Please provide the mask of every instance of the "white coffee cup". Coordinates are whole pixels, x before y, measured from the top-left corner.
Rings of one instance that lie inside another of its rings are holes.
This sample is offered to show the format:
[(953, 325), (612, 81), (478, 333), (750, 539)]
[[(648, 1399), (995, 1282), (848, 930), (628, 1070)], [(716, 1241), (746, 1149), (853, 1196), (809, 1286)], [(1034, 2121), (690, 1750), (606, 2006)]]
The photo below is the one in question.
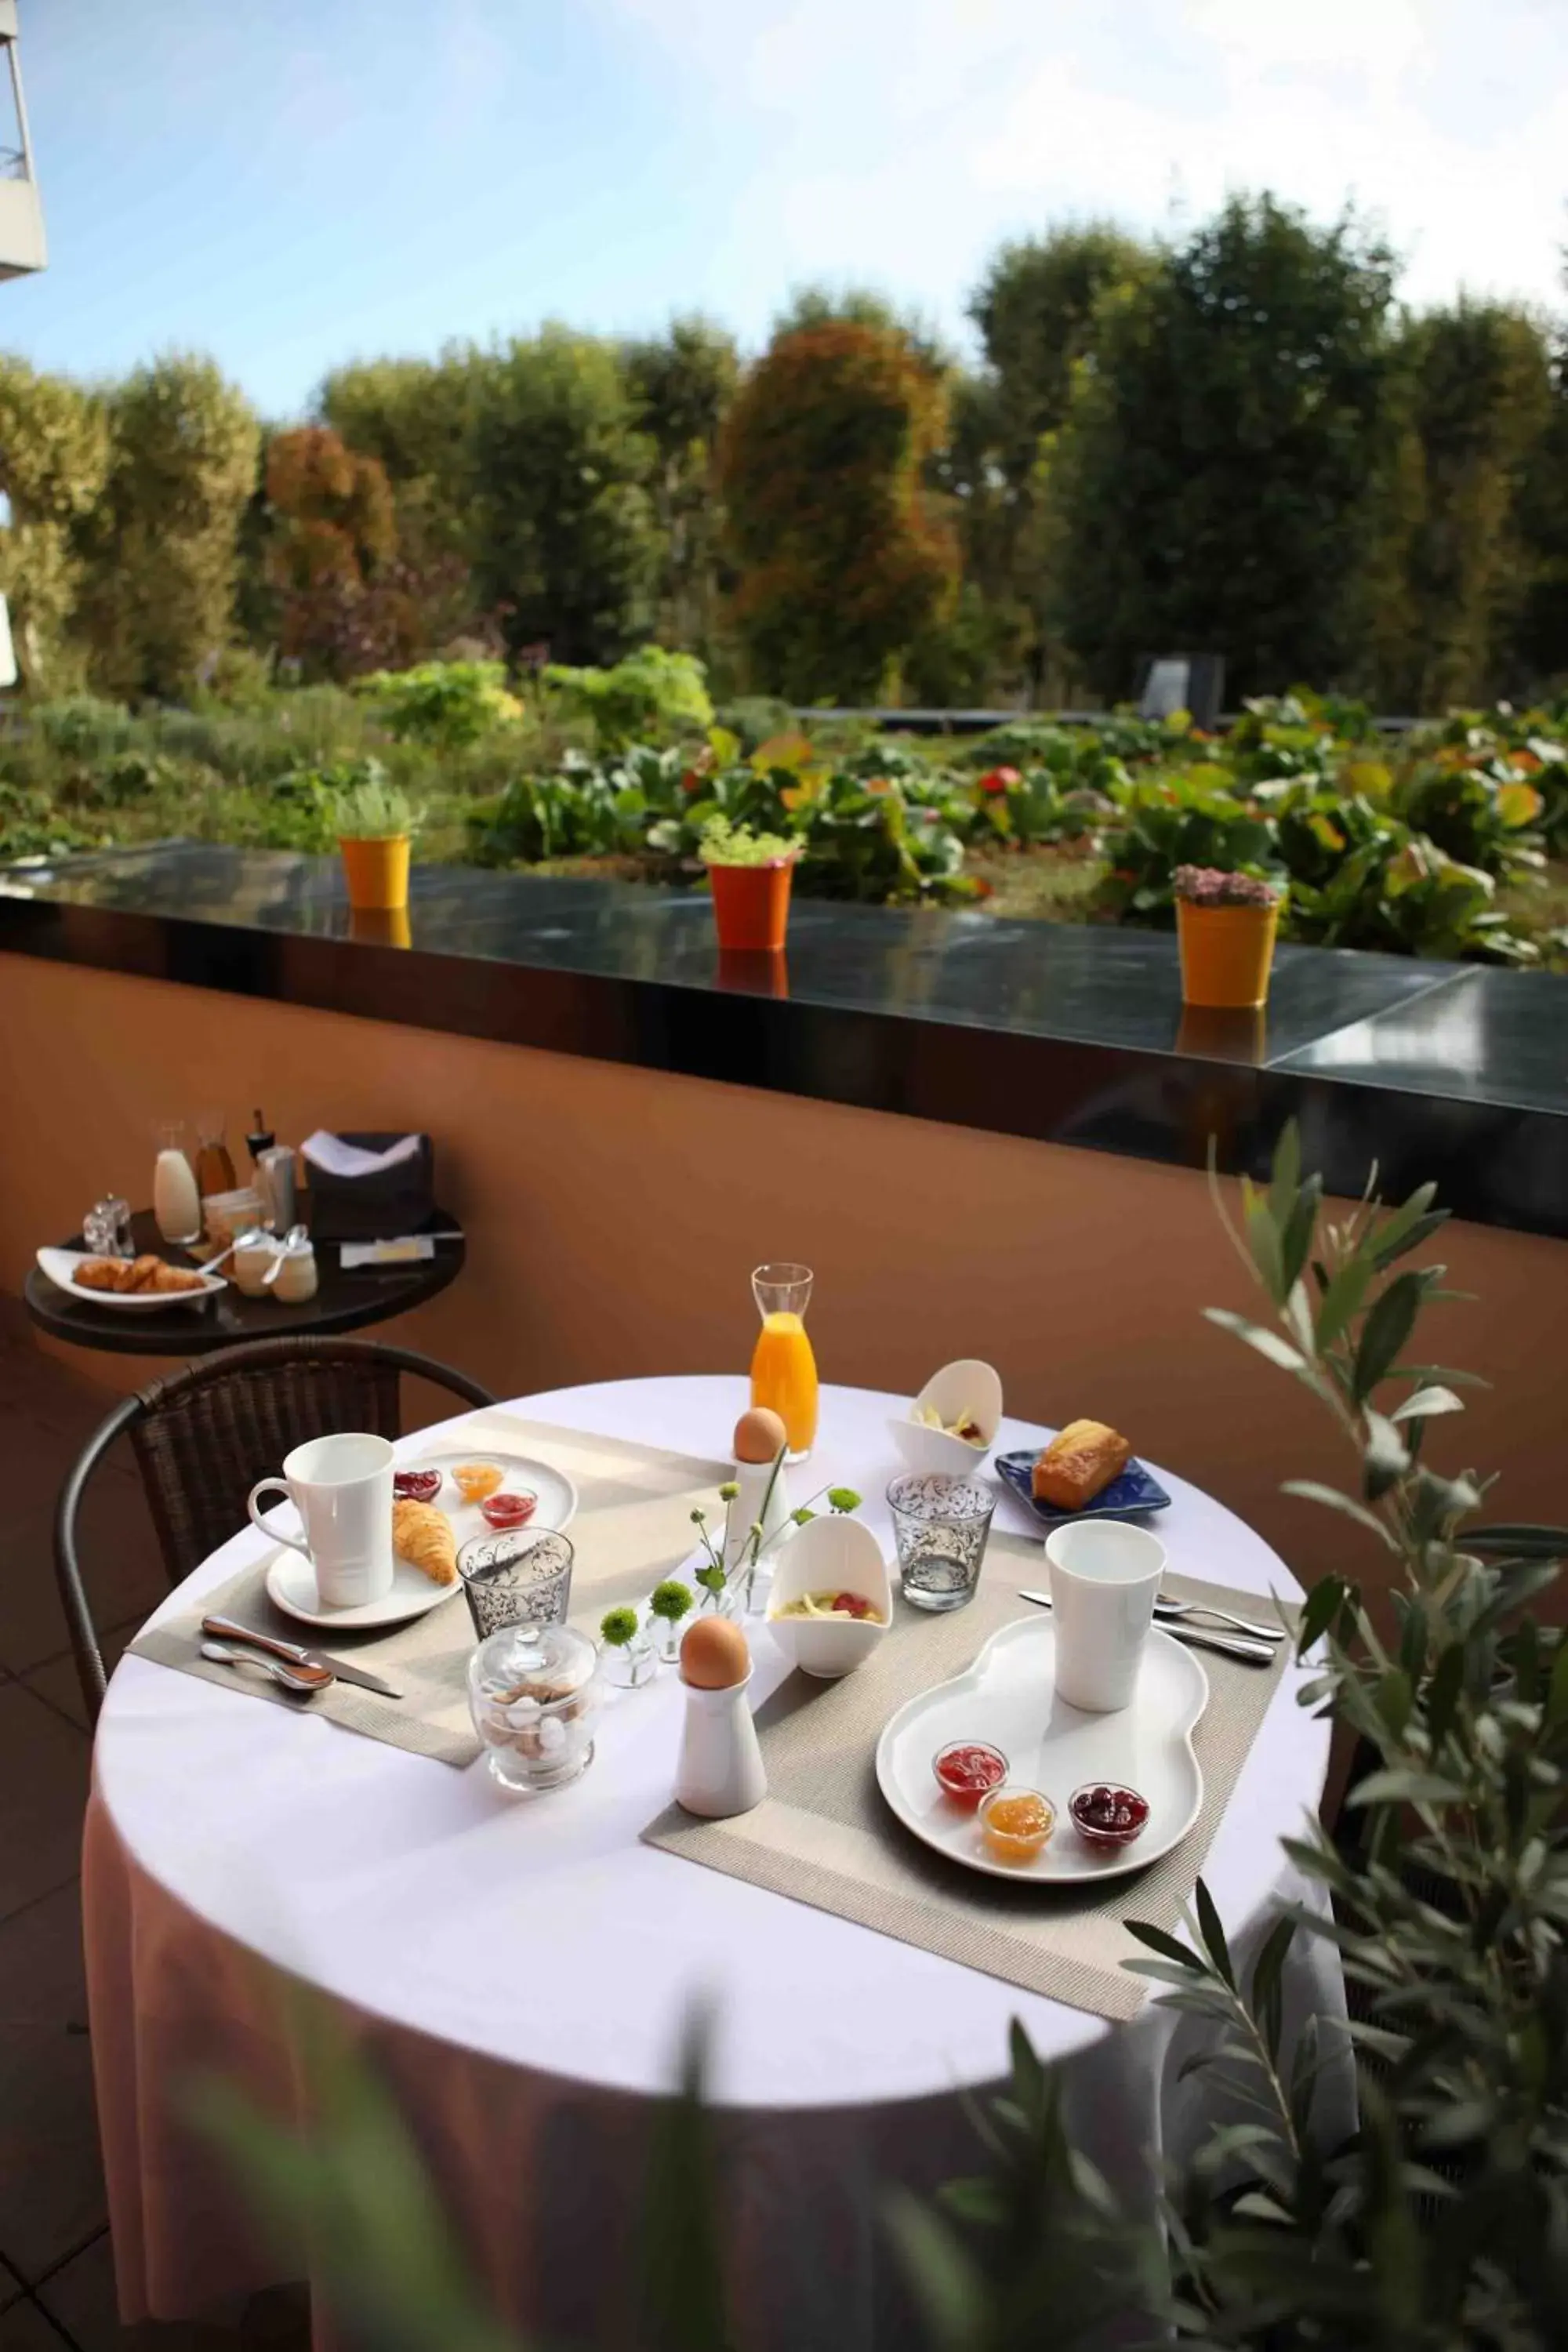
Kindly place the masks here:
[[(304, 1554), (312, 1563), (321, 1606), (347, 1609), (384, 1597), (393, 1584), (394, 1448), (386, 1439), (374, 1433), (342, 1433), (313, 1439), (292, 1450), (285, 1458), (282, 1475), (264, 1477), (251, 1490), (247, 1504), (249, 1517), (266, 1534)], [(281, 1490), (294, 1504), (305, 1529), (302, 1539), (268, 1526), (258, 1499), (271, 1489)]]
[(1057, 1527), (1046, 1541), (1056, 1643), (1056, 1690), (1066, 1702), (1087, 1712), (1109, 1712), (1125, 1707), (1131, 1700), (1165, 1562), (1163, 1544), (1148, 1531), (1118, 1521), (1097, 1520)]

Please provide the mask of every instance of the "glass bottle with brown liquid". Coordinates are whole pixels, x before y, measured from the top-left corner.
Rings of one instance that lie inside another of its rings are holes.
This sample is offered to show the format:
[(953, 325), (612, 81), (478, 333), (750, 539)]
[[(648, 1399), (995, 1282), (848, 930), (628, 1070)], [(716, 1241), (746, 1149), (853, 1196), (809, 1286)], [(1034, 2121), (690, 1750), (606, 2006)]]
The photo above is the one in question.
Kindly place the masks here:
[(233, 1191), (236, 1187), (236, 1172), (226, 1141), (224, 1115), (220, 1110), (202, 1112), (196, 1121), (198, 1145), (195, 1165), (198, 1192), (203, 1198)]

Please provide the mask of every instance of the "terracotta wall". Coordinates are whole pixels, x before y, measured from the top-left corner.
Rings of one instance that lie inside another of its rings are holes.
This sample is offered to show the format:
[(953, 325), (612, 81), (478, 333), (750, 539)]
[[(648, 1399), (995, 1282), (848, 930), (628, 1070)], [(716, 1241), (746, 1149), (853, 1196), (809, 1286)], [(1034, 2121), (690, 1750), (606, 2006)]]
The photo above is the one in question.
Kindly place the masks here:
[[(945, 1359), (973, 1352), (996, 1362), (1013, 1411), (1048, 1422), (1087, 1412), (1118, 1423), (1144, 1453), (1205, 1485), (1259, 1527), (1304, 1578), (1360, 1553), (1353, 1529), (1276, 1491), (1284, 1476), (1341, 1476), (1345, 1469), (1305, 1392), (1200, 1318), (1204, 1304), (1247, 1305), (1247, 1284), (1219, 1231), (1201, 1176), (1138, 1161), (0, 955), (0, 1288), (17, 1289), (37, 1241), (59, 1237), (102, 1191), (148, 1199), (154, 1122), (218, 1101), (237, 1138), (258, 1102), (285, 1140), (316, 1127), (424, 1127), (436, 1137), (441, 1193), (470, 1234), (468, 1268), (453, 1290), (389, 1331), (465, 1367), (506, 1394), (631, 1373), (742, 1368), (752, 1340), (747, 1271), (762, 1256), (802, 1256), (818, 1270), (813, 1329), (825, 1377), (908, 1391)], [(1550, 1241), (1456, 1224), (1446, 1254), (1456, 1283), (1481, 1303), (1436, 1308), (1427, 1320), (1429, 1355), (1472, 1368), (1492, 1381), (1435, 1457), (1499, 1470), (1498, 1516), (1561, 1517), (1568, 1505), (1561, 1436), (1568, 1361), (1568, 1251)], [(84, 1368), (126, 1388), (159, 1367), (94, 1355)]]

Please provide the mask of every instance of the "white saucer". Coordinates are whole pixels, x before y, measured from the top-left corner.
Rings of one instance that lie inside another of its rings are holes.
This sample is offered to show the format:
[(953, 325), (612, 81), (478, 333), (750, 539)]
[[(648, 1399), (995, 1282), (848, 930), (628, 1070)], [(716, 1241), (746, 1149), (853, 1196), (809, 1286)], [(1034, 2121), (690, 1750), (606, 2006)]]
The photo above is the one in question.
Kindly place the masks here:
[(274, 1557), (267, 1569), (266, 1590), (275, 1605), (292, 1618), (322, 1630), (361, 1630), (387, 1626), (416, 1618), (457, 1597), (462, 1591), (460, 1580), (441, 1586), (402, 1559), (395, 1557), (393, 1586), (380, 1600), (348, 1608), (325, 1609), (321, 1605), (312, 1565), (306, 1557), (285, 1546)]
[[(916, 1696), (894, 1714), (883, 1730), (875, 1758), (879, 1783), (893, 1812), (919, 1839), (963, 1867), (1018, 1883), (1056, 1884), (1097, 1880), (1139, 1870), (1171, 1850), (1193, 1827), (1202, 1809), (1204, 1784), (1191, 1735), (1208, 1700), (1208, 1677), (1192, 1652), (1155, 1627), (1148, 1635), (1133, 1705), (1110, 1714), (1086, 1714), (1058, 1698), (1054, 1691), (1055, 1628), (1048, 1619), (1011, 1622), (993, 1636), (967, 1672)], [(982, 1844), (974, 1812), (952, 1803), (935, 1780), (931, 1759), (948, 1743), (966, 1738), (992, 1744), (1009, 1760), (1008, 1783), (1041, 1790), (1058, 1810), (1058, 1823), (1050, 1842), (1032, 1862), (1020, 1865), (993, 1860)], [(1068, 1800), (1078, 1787), (1101, 1781), (1130, 1785), (1148, 1800), (1151, 1816), (1142, 1835), (1128, 1847), (1096, 1850), (1076, 1833), (1068, 1812)]]

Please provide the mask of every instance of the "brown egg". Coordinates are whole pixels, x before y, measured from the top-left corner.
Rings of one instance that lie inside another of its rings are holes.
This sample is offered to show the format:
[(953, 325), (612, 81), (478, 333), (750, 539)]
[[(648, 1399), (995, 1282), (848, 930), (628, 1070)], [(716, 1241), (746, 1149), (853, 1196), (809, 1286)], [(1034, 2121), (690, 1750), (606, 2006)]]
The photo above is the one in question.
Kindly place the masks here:
[(681, 1678), (698, 1688), (718, 1689), (731, 1687), (744, 1681), (752, 1664), (743, 1630), (730, 1620), (710, 1615), (697, 1618), (683, 1635), (679, 1652)]
[(772, 1462), (786, 1441), (785, 1423), (777, 1412), (767, 1407), (752, 1407), (743, 1413), (736, 1424), (733, 1441), (734, 1456), (738, 1463), (755, 1465)]

